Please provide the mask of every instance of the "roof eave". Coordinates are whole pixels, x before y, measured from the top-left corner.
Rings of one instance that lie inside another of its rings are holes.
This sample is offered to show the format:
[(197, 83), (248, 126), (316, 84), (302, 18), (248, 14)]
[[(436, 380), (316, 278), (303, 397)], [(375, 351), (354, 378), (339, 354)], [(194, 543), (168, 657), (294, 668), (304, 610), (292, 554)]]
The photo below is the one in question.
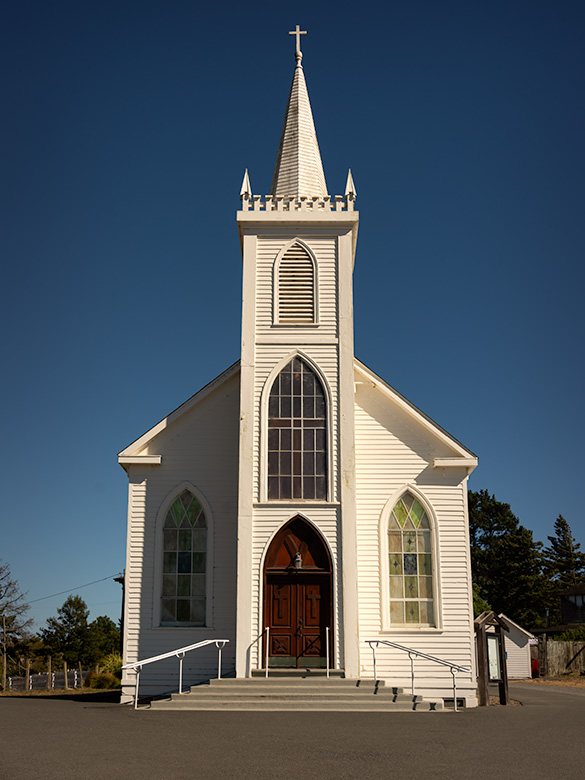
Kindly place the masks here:
[[(146, 465), (158, 465), (162, 460), (155, 461), (160, 455), (143, 456), (139, 454), (153, 438), (193, 408), (216, 389), (231, 378), (240, 370), (240, 359), (197, 392), (181, 405), (118, 454), (118, 461), (123, 467), (140, 462)], [(153, 463), (147, 463), (150, 459)]]
[(431, 432), (457, 453), (458, 458), (436, 458), (433, 464), (435, 468), (444, 468), (461, 467), (466, 469), (468, 475), (478, 466), (478, 457), (422, 411), (360, 361), (354, 357), (354, 365), (365, 377), (402, 407), (409, 415), (415, 419), (425, 428)]

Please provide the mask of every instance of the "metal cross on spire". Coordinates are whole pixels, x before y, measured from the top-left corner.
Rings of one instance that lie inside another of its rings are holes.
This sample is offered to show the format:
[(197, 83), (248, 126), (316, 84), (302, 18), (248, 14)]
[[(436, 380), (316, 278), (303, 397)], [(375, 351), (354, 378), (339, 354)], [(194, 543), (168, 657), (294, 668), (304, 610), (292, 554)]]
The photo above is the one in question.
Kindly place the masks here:
[(300, 36), (307, 33), (307, 31), (302, 31), (297, 23), (295, 31), (289, 31), (289, 35), (296, 35), (296, 43), (295, 58), (299, 64), (302, 58), (302, 54), (300, 46)]

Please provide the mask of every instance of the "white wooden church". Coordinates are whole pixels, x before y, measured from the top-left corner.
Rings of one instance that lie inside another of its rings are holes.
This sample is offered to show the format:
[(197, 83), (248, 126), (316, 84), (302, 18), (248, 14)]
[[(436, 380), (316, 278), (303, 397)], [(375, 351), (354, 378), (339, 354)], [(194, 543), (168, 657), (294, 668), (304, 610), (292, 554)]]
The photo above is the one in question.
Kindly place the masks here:
[[(373, 641), (388, 641), (468, 668), (457, 676), (457, 693), (470, 706), (477, 705), (466, 479), (478, 462), (474, 455), (354, 356), (352, 282), (359, 220), (351, 171), (344, 196), (328, 194), (303, 70), (297, 25), (296, 63), (271, 188), (267, 196), (253, 195), (246, 171), (237, 219), (243, 262), (242, 358), (118, 455), (129, 479), (128, 529), (124, 625), (124, 660), (128, 664), (205, 640), (228, 639), (222, 658), (223, 674), (246, 678), (263, 667), (342, 670), (347, 678), (374, 678)], [(382, 643), (376, 651), (376, 677), (392, 685), (409, 687), (411, 668), (408, 652)], [(453, 697), (450, 667), (417, 658), (417, 693), (436, 699)], [(177, 689), (177, 658), (143, 666), (139, 693), (154, 695)], [(184, 657), (183, 682), (187, 685), (217, 677), (217, 648), (212, 643)], [(133, 698), (136, 676), (129, 670), (123, 680), (123, 702)]]

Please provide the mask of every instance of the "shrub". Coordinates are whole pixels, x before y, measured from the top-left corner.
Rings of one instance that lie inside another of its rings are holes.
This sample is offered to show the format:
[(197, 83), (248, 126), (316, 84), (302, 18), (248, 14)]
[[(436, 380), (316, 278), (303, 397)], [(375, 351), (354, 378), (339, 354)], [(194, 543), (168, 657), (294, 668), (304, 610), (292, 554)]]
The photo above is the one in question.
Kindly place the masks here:
[(94, 689), (109, 689), (119, 687), (121, 681), (115, 675), (109, 672), (102, 672), (98, 673), (94, 671), (90, 671), (86, 677), (84, 682), (84, 686)]
[(106, 656), (100, 660), (99, 665), (100, 669), (105, 672), (115, 675), (120, 681), (122, 676), (122, 667), (123, 661), (122, 657), (119, 653), (115, 652)]
[(555, 636), (554, 639), (558, 641), (585, 641), (585, 626), (576, 629), (568, 630), (560, 634)]

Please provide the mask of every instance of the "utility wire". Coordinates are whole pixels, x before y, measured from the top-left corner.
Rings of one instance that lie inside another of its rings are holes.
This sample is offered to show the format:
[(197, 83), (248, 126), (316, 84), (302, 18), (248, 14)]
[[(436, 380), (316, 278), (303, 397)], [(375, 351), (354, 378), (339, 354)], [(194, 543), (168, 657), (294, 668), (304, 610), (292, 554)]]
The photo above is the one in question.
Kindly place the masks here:
[(119, 573), (102, 578), (86, 584), (65, 590), (58, 593), (53, 594), (30, 601), (27, 601), (28, 605), (34, 603), (68, 593), (72, 593), (72, 592), (89, 586), (106, 580), (112, 579), (118, 576), (122, 576), (121, 571)]

